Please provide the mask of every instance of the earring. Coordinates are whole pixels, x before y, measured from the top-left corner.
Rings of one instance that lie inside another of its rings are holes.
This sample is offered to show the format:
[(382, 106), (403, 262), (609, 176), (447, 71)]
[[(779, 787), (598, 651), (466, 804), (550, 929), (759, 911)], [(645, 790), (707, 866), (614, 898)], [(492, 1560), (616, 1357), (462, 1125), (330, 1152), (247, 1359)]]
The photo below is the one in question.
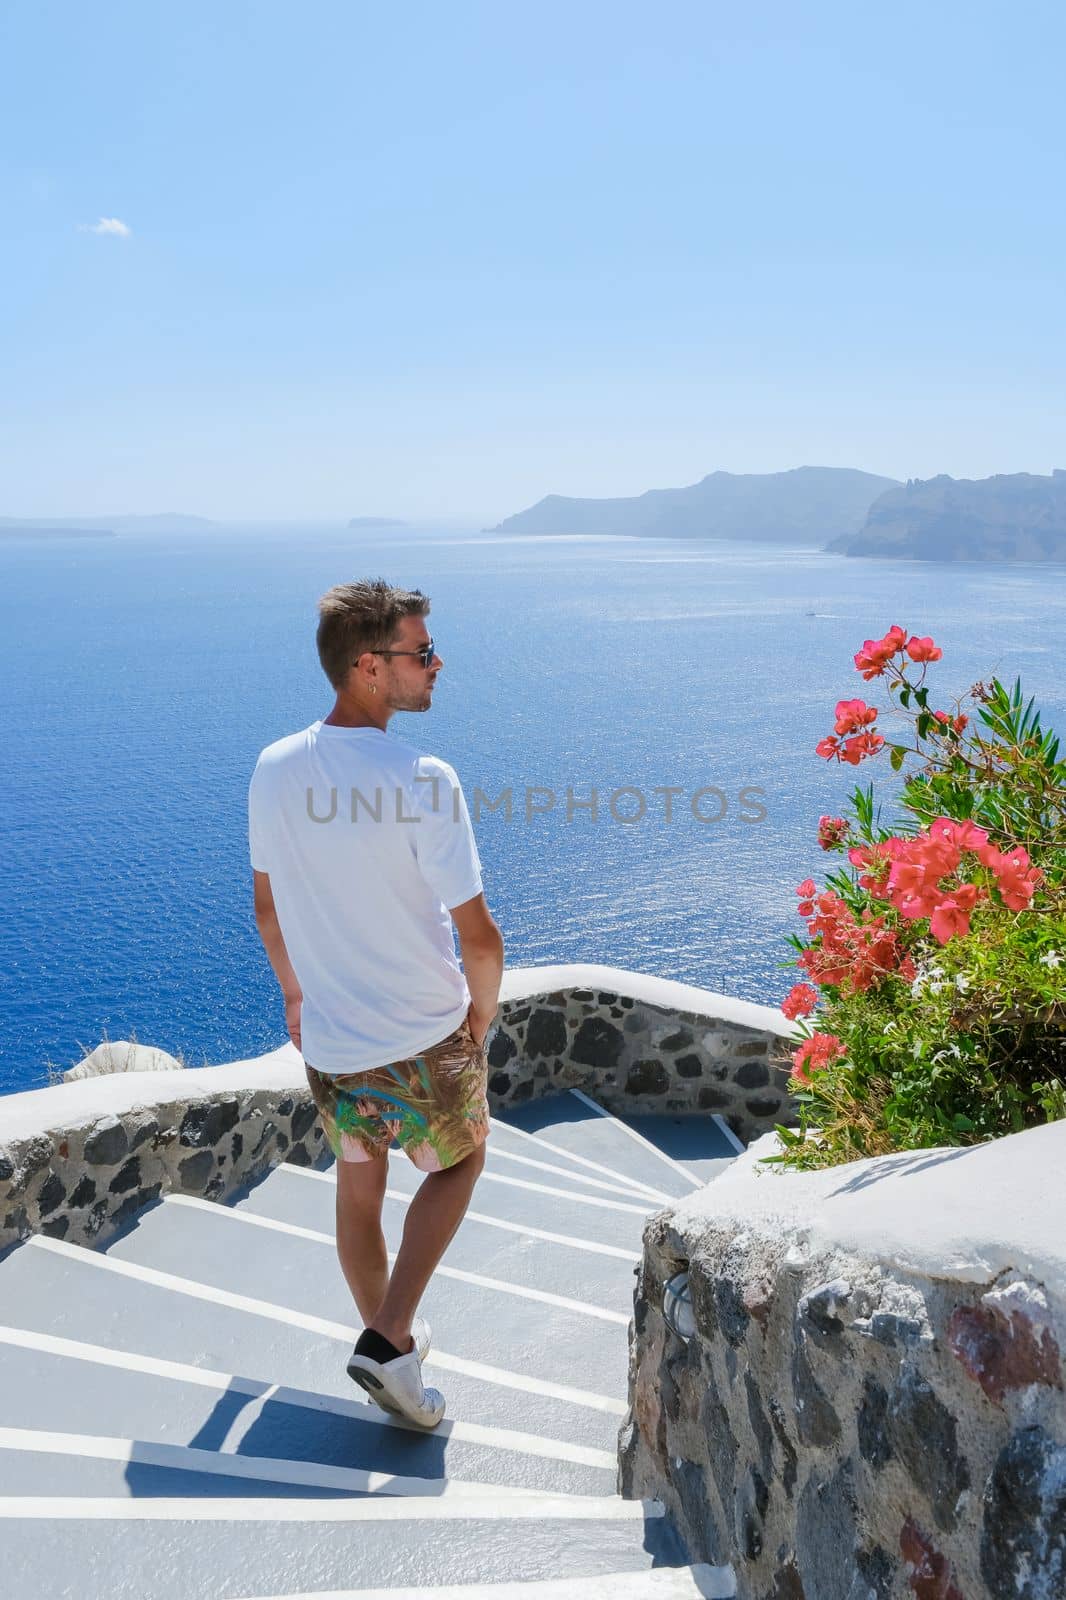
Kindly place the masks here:
[(371, 685), (371, 693), (376, 695), (377, 691), (376, 685)]

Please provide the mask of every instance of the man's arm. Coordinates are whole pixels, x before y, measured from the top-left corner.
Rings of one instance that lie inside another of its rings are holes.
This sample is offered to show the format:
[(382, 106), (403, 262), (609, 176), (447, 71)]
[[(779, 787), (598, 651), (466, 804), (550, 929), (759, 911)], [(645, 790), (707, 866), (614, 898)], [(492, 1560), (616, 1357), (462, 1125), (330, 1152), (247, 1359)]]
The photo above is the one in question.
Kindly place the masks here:
[(495, 1019), (504, 964), (504, 947), (501, 933), (489, 910), (483, 893), (450, 910), (458, 935), (463, 966), (471, 997), (469, 1023), (474, 1040), (481, 1046)]
[(298, 1050), (301, 1046), (300, 1023), (302, 992), (289, 958), (276, 912), (269, 876), (266, 872), (254, 871), (254, 904), (256, 925), (282, 992), (285, 1005), (286, 1025), (293, 1043)]

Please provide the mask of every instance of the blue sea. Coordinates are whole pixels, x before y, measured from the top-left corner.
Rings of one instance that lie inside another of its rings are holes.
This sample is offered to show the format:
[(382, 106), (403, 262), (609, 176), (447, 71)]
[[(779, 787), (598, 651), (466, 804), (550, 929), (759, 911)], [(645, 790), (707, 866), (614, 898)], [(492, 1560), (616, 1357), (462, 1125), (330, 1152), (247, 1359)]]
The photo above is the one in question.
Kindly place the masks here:
[[(6, 708), (0, 862), (0, 1090), (37, 1087), (105, 1038), (136, 1038), (203, 1065), (265, 1052), (285, 1040), (281, 1000), (254, 927), (246, 835), (246, 783), (262, 746), (327, 714), (333, 697), (315, 656), (316, 598), (333, 583), (368, 575), (422, 588), (433, 600), (429, 624), (445, 664), (430, 712), (395, 716), (390, 731), (452, 762), (471, 802), (512, 790), (512, 815), (482, 806), (477, 832), (488, 897), (505, 937), (509, 965), (588, 960), (663, 975), (756, 1001), (777, 1002), (789, 985), (787, 933), (799, 931), (793, 885), (827, 865), (814, 837), (819, 814), (839, 811), (858, 776), (813, 755), (838, 699), (867, 693), (850, 660), (862, 641), (895, 623), (935, 638), (945, 653), (930, 675), (941, 705), (979, 678), (1020, 676), (1054, 725), (1066, 726), (1066, 569), (851, 561), (812, 549), (634, 538), (518, 538), (424, 529), (354, 532), (311, 528), (0, 544), (0, 675)], [(893, 810), (888, 764), (881, 759), (859, 769)], [(598, 792), (599, 814), (567, 805), (567, 789), (578, 802)]]

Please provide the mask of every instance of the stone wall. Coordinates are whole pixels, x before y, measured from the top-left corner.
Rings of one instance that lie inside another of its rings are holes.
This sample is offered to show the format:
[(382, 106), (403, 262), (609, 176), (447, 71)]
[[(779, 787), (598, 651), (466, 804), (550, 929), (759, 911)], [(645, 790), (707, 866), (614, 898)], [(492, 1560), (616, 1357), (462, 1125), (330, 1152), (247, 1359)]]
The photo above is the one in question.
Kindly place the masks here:
[[(0, 1252), (34, 1231), (84, 1244), (105, 1242), (147, 1203), (170, 1191), (220, 1199), (282, 1160), (309, 1164), (325, 1152), (298, 1052), (289, 1044), (266, 1056), (224, 1066), (160, 1073), (124, 1073), (86, 1079), (0, 1099)], [(571, 1086), (585, 1089), (609, 1108), (722, 1114), (741, 1140), (791, 1115), (780, 1056), (789, 1026), (778, 1011), (676, 983), (605, 967), (583, 965), (510, 970), (505, 974), (497, 1030), (489, 1045), (489, 1098), (492, 1111)]]
[(139, 1073), (89, 1079), (0, 1099), (0, 1252), (34, 1232), (90, 1246), (106, 1241), (148, 1203), (171, 1191), (217, 1199), (259, 1176), (282, 1159), (309, 1166), (323, 1151), (322, 1136), (297, 1053), (291, 1047), (251, 1062), (168, 1073)]
[[(760, 1139), (717, 1182), (649, 1220), (631, 1334), (630, 1411), (620, 1435), (620, 1482), (625, 1496), (661, 1495), (676, 1516), (692, 1558), (735, 1566), (740, 1600), (1061, 1600), (1066, 1593), (1066, 1229), (1066, 1122), (963, 1150), (925, 1151), (800, 1175), (757, 1165), (776, 1140)], [(664, 1284), (688, 1270), (696, 1331), (686, 1340), (670, 1329), (662, 1314)]]
[(517, 969), (505, 973), (497, 1030), (489, 1047), (489, 1087), (494, 1106), (514, 1105), (544, 1093), (572, 1087), (584, 1090), (610, 1110), (719, 1114), (743, 1144), (781, 1122), (794, 1122), (794, 1108), (787, 1091), (791, 1026), (778, 1010), (666, 980), (606, 967), (584, 965)]

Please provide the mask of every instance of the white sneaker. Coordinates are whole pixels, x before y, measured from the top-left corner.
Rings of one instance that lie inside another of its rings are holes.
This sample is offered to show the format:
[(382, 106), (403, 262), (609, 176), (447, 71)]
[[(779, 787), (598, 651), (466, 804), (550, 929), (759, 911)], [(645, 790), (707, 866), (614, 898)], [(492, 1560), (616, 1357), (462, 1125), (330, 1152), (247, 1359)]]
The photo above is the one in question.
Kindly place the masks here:
[(436, 1427), (445, 1415), (445, 1400), (441, 1392), (423, 1385), (419, 1352), (415, 1349), (384, 1364), (353, 1352), (346, 1368), (350, 1377), (363, 1388), (378, 1406), (421, 1427), (429, 1429)]

